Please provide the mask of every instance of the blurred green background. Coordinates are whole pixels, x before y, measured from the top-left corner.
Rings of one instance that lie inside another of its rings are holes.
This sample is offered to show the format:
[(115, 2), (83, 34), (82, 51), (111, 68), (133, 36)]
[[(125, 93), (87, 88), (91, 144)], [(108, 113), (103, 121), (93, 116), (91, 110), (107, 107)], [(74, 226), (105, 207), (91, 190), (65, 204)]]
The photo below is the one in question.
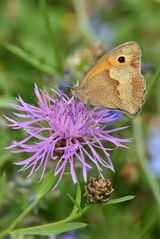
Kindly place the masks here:
[[(68, 73), (67, 60), (77, 50), (93, 47), (94, 42), (101, 42), (109, 49), (127, 41), (133, 40), (138, 42), (142, 49), (145, 77), (148, 91), (143, 109), (139, 116), (131, 119), (124, 115), (120, 121), (116, 123), (115, 127), (129, 125), (129, 129), (119, 133), (121, 137), (129, 137), (134, 138), (134, 142), (130, 144), (130, 148), (126, 150), (120, 149), (111, 154), (116, 171), (115, 174), (106, 171), (106, 176), (111, 179), (115, 191), (113, 197), (118, 197), (130, 194), (137, 196), (131, 202), (110, 206), (94, 206), (83, 219), (90, 225), (84, 229), (72, 233), (75, 238), (90, 239), (95, 238), (102, 239), (106, 238), (113, 239), (121, 238), (142, 239), (156, 239), (160, 238), (160, 147), (160, 25), (160, 0), (154, 0), (73, 0), (47, 0), (47, 12), (43, 5), (44, 1), (32, 0), (0, 0), (0, 108), (1, 112), (0, 119), (0, 174), (6, 173), (6, 181), (4, 189), (0, 186), (0, 230), (4, 229), (24, 210), (34, 197), (34, 193), (38, 183), (36, 177), (27, 180), (22, 172), (18, 173), (18, 167), (12, 163), (20, 159), (23, 155), (13, 155), (4, 149), (14, 139), (22, 138), (23, 132), (18, 133), (6, 127), (6, 122), (2, 114), (11, 115), (10, 103), (15, 102), (15, 98), (19, 93), (23, 99), (30, 103), (35, 103), (34, 90), (33, 91), (35, 81), (40, 88), (44, 86), (47, 88), (62, 87), (70, 82), (74, 84), (82, 79), (85, 62), (79, 62), (78, 68), (70, 67), (72, 74)], [(68, 188), (70, 193), (74, 195), (75, 187), (72, 183), (70, 177), (66, 176), (60, 185), (40, 202), (21, 224), (25, 226), (34, 225), (50, 222), (64, 218), (72, 207), (72, 203), (67, 196)], [(38, 237), (23, 237), (27, 238), (40, 238)]]

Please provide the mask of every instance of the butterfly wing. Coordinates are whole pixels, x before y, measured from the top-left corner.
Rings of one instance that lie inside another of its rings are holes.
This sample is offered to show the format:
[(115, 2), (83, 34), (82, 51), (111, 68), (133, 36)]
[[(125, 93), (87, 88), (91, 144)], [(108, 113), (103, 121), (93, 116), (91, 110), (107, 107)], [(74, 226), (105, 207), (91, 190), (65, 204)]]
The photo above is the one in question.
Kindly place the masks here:
[[(121, 67), (111, 68), (110, 71), (110, 77), (118, 82), (117, 89), (119, 97), (120, 102), (119, 107), (120, 110), (124, 111), (130, 115), (135, 115), (140, 109), (143, 102), (144, 97), (145, 89), (144, 79), (137, 69), (131, 66), (127, 66), (125, 67)], [(118, 79), (117, 77), (118, 74)]]
[(118, 109), (120, 104), (120, 101), (117, 89), (118, 85), (118, 82), (115, 80), (110, 78), (109, 70), (106, 70), (96, 75), (89, 80), (86, 81), (85, 84), (78, 89), (78, 95), (81, 100), (86, 104), (90, 104), (94, 106), (100, 106), (108, 108)]
[[(143, 101), (145, 89), (145, 85), (143, 77), (140, 72), (141, 64), (141, 51), (137, 43), (133, 42), (128, 42), (114, 49), (104, 56), (100, 60), (96, 66), (92, 69), (82, 81), (77, 91), (78, 96), (83, 102), (88, 103), (94, 106), (102, 106), (108, 108), (115, 109), (119, 109), (126, 112), (131, 115), (133, 115), (137, 113), (141, 107)], [(123, 60), (125, 61), (119, 61), (119, 59)]]

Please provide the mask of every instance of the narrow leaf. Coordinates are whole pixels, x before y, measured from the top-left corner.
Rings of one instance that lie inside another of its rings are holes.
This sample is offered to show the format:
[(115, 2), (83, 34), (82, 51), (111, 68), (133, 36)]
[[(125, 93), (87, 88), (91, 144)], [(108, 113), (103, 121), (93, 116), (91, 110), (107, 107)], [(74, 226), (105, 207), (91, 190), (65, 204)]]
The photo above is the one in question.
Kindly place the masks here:
[(110, 201), (106, 203), (106, 205), (111, 204), (115, 204), (120, 203), (131, 200), (135, 198), (135, 196), (131, 195), (127, 195), (129, 196), (126, 196), (119, 198), (111, 200)]
[(7, 44), (4, 44), (4, 47), (9, 51), (21, 58), (39, 70), (51, 75), (57, 74), (56, 68), (55, 70), (53, 66), (49, 66), (49, 65), (42, 62), (37, 58), (24, 50), (19, 47), (9, 43), (5, 43)]
[(4, 195), (5, 189), (6, 177), (4, 173), (0, 178), (0, 207), (3, 202), (4, 198)]
[[(71, 216), (75, 215), (78, 210), (79, 210), (81, 203), (81, 189), (79, 184), (77, 184), (76, 197), (74, 201), (72, 200), (74, 204), (74, 206), (70, 214), (70, 216)], [(69, 194), (70, 200), (71, 198)]]
[(11, 104), (15, 104), (17, 102), (11, 97), (0, 97), (0, 108), (6, 108), (7, 109), (11, 108)]
[(87, 224), (79, 222), (75, 222), (71, 223), (53, 223), (40, 226), (36, 226), (32, 227), (24, 228), (13, 231), (14, 234), (27, 235), (36, 235), (51, 236), (55, 236), (65, 232), (70, 231), (77, 229), (82, 228), (86, 226), (87, 226)]

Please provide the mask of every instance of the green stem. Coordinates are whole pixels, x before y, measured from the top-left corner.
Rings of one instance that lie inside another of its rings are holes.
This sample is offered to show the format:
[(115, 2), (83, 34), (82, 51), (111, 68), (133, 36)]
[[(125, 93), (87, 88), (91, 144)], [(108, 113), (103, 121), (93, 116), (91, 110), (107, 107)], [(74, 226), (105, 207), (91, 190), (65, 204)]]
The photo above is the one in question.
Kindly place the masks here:
[(147, 158), (146, 156), (144, 144), (144, 139), (142, 129), (142, 121), (140, 115), (133, 120), (133, 125), (135, 141), (138, 157), (140, 163), (146, 177), (147, 178), (153, 193), (155, 199), (157, 203), (158, 208), (157, 213), (159, 224), (160, 222), (160, 189), (157, 181), (154, 175), (150, 169), (146, 159)]
[[(152, 75), (150, 76), (152, 79), (149, 83), (147, 88), (148, 88), (146, 97), (145, 98), (147, 101), (150, 96), (152, 92), (153, 86), (154, 88), (156, 83), (158, 86), (159, 82), (158, 82), (160, 78), (160, 68), (159, 66), (152, 77)], [(159, 87), (156, 88), (159, 89)]]
[[(86, 206), (80, 211), (74, 215), (66, 217), (66, 218), (56, 222), (47, 224), (47, 226), (53, 226), (64, 223), (73, 221), (73, 220), (77, 219), (85, 214), (86, 214), (86, 213), (91, 207), (91, 205), (88, 205)], [(45, 229), (46, 225), (41, 225), (39, 226), (35, 226), (33, 227), (37, 229), (40, 228), (42, 229), (44, 227)]]
[(59, 72), (63, 71), (62, 70), (62, 61), (61, 56), (59, 51), (60, 47), (59, 49), (57, 42), (56, 41), (57, 38), (52, 30), (51, 24), (50, 24), (48, 12), (47, 7), (46, 0), (39, 0), (39, 3), (43, 12), (44, 17), (48, 33), (51, 43), (52, 50), (55, 61), (56, 67)]
[(133, 121), (133, 126), (135, 141), (138, 157), (139, 161), (149, 183), (156, 201), (158, 205), (158, 209), (160, 210), (160, 189), (157, 181), (154, 175), (150, 169), (146, 159), (147, 157), (145, 151), (144, 143), (144, 139), (142, 131), (142, 121), (140, 116), (137, 116)]
[(35, 201), (31, 204), (30, 204), (26, 210), (18, 217), (17, 218), (7, 229), (0, 234), (0, 238), (2, 238), (10, 233), (11, 233), (11, 232), (22, 220), (32, 209), (39, 201), (40, 200), (37, 200)]
[[(12, 231), (22, 220), (32, 209), (39, 201), (40, 200), (37, 200), (35, 201), (30, 205), (29, 206), (13, 223), (4, 231), (0, 234), (0, 238), (2, 238), (7, 235), (11, 233)], [(89, 205), (86, 206), (80, 211), (74, 215), (69, 216), (64, 219), (60, 220), (60, 221), (48, 224), (47, 224), (48, 226), (57, 225), (63, 223), (72, 221), (82, 216), (88, 211), (91, 206)], [(39, 227), (42, 228), (46, 226), (47, 225), (36, 226), (37, 230)]]
[[(158, 74), (159, 73), (158, 75), (157, 73), (157, 79), (158, 77), (157, 82), (156, 94), (157, 98), (157, 119), (159, 123), (160, 121), (160, 95), (159, 91), (160, 77), (160, 67), (159, 70)], [(160, 126), (158, 123), (158, 128)]]
[(92, 30), (92, 28), (90, 26), (88, 17), (87, 13), (86, 8), (85, 0), (73, 0), (73, 3), (74, 7), (78, 22), (80, 29), (82, 33), (86, 39), (89, 43), (93, 43), (93, 40), (96, 40), (96, 36)]
[(1, 85), (4, 95), (6, 98), (11, 96), (9, 90), (8, 82), (6, 77), (5, 74), (2, 73), (0, 76), (0, 79)]
[(80, 217), (81, 217), (86, 214), (86, 213), (92, 206), (93, 205), (89, 205), (85, 206), (81, 211), (77, 211), (79, 212), (74, 215), (72, 215), (68, 217), (68, 221), (72, 221)]

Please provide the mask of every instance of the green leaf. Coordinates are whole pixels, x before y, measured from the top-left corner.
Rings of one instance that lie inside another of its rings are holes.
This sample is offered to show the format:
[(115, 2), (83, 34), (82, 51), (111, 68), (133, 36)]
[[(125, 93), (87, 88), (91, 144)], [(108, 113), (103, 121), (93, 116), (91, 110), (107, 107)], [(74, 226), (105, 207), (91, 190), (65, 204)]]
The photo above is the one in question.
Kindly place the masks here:
[(48, 74), (52, 75), (57, 74), (56, 68), (55, 70), (54, 67), (44, 63), (45, 62), (41, 62), (41, 60), (32, 55), (19, 47), (9, 43), (7, 43), (3, 45), (5, 49), (6, 48), (9, 51), (21, 58), (39, 70)]
[(79, 184), (78, 183), (76, 192), (76, 196), (75, 200), (73, 199), (72, 198), (68, 193), (68, 195), (70, 199), (71, 199), (74, 204), (74, 206), (70, 214), (70, 216), (71, 216), (75, 215), (78, 210), (80, 209), (81, 201), (81, 189)]
[(46, 176), (45, 175), (44, 179), (38, 189), (35, 197), (35, 200), (39, 200), (41, 198), (53, 188), (56, 180), (56, 178), (53, 174), (53, 170), (50, 170)]
[(160, 78), (160, 68), (159, 66), (153, 75), (151, 75), (152, 79), (153, 80), (148, 82), (147, 93), (145, 99), (145, 101), (148, 100), (148, 99), (150, 96), (153, 90), (153, 88), (155, 85), (156, 83), (158, 85), (159, 82), (158, 82)]
[(6, 179), (6, 177), (4, 173), (0, 178), (0, 207), (3, 202), (5, 189)]
[[(8, 151), (4, 152), (1, 158), (0, 163), (0, 167), (2, 167), (7, 161), (12, 160), (10, 152), (6, 152)], [(6, 145), (5, 144), (5, 146), (6, 146)]]
[(87, 224), (79, 222), (74, 222), (72, 223), (52, 223), (40, 226), (36, 226), (32, 227), (24, 228), (16, 230), (13, 231), (14, 234), (29, 235), (36, 235), (51, 236), (49, 235), (55, 236), (65, 232), (70, 231), (77, 229), (82, 228), (87, 226)]
[(111, 200), (105, 204), (108, 204), (106, 205), (111, 204), (115, 204), (120, 203), (131, 200), (135, 198), (135, 196), (131, 195), (127, 195), (129, 196), (126, 196), (119, 198)]
[(7, 109), (11, 108), (11, 104), (15, 104), (17, 102), (11, 97), (0, 97), (0, 108), (6, 108)]

